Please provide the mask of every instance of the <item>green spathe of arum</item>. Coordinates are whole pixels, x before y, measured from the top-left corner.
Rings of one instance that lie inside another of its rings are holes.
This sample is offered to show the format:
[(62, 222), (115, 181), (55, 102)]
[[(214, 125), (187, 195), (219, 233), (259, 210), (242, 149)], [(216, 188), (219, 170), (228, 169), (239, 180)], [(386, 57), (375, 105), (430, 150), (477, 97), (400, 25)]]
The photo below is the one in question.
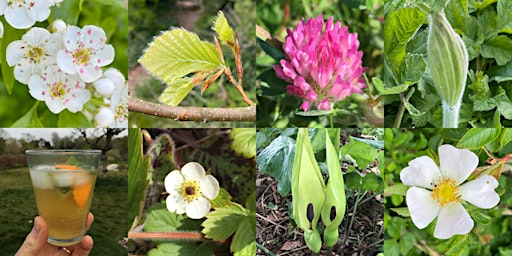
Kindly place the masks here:
[(443, 128), (458, 128), (458, 123), (460, 106), (466, 82), (468, 66), (468, 57), (467, 50), (460, 36), (453, 29), (442, 11), (437, 12), (432, 12), (429, 16), (430, 25), (429, 30), (427, 48), (427, 60), (434, 83), (434, 85), (443, 102)]

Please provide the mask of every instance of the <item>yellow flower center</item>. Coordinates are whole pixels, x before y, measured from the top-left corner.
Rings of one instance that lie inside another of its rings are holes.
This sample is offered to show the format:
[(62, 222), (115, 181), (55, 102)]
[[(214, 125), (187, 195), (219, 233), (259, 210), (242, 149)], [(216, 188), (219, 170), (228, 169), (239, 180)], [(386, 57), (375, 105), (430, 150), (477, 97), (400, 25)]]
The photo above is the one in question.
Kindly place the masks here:
[(57, 82), (53, 84), (52, 85), (51, 89), (50, 94), (52, 97), (59, 98), (66, 95), (66, 90), (65, 85), (61, 82)]
[(40, 47), (32, 47), (28, 52), (28, 56), (29, 58), (37, 63), (39, 63), (44, 54), (44, 50)]
[(455, 181), (449, 178), (446, 178), (446, 179), (438, 183), (432, 191), (432, 198), (436, 200), (440, 205), (440, 206), (444, 206), (450, 203), (459, 201), (461, 196), (459, 192), (459, 186), (457, 186)]
[(199, 189), (199, 184), (195, 181), (184, 181), (181, 186), (180, 189), (180, 193), (185, 200), (185, 201), (190, 202), (195, 200), (199, 197), (201, 196)]
[(73, 56), (76, 62), (81, 65), (87, 64), (89, 61), (91, 52), (92, 51), (88, 48), (83, 49), (81, 48), (76, 50)]

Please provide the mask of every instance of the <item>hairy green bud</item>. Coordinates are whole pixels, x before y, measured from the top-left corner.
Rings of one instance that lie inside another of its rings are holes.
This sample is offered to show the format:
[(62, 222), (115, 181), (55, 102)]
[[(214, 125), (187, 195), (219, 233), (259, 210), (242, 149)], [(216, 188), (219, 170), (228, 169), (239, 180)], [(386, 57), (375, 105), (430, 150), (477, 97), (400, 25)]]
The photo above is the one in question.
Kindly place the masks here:
[(430, 13), (429, 18), (430, 23), (427, 47), (427, 62), (437, 91), (443, 101), (443, 108), (445, 111), (455, 112), (456, 120), (451, 120), (449, 126), (453, 126), (457, 127), (458, 121), (458, 114), (466, 82), (468, 67), (468, 57), (467, 50), (460, 36), (455, 32), (442, 11)]

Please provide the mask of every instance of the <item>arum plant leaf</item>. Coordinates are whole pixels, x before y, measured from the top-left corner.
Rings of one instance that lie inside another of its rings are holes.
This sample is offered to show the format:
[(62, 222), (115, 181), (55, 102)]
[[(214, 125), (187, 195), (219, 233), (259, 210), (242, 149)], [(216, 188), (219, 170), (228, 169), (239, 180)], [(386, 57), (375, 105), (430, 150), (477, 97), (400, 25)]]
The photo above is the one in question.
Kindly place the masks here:
[(186, 77), (184, 78), (177, 78), (173, 81), (168, 82), (168, 87), (164, 89), (159, 98), (161, 102), (171, 106), (177, 106), (190, 92), (194, 88), (190, 78)]
[(227, 44), (231, 46), (234, 44), (235, 40), (235, 35), (227, 20), (224, 15), (223, 12), (219, 11), (217, 18), (215, 22), (214, 29), (217, 34), (222, 42)]
[[(192, 88), (192, 81), (187, 78), (181, 78), (192, 73), (198, 73), (198, 77), (205, 79), (211, 84), (210, 78), (214, 80), (212, 74), (218, 74), (224, 67), (224, 60), (213, 44), (205, 41), (201, 41), (196, 34), (181, 28), (175, 28), (160, 35), (151, 43), (139, 61), (148, 72), (165, 82), (170, 87), (179, 87), (163, 93), (167, 96), (160, 96), (161, 100), (170, 102), (172, 106), (181, 101), (177, 99), (171, 100), (172, 96), (182, 99)], [(202, 81), (195, 79), (193, 83), (198, 83)]]
[(321, 247), (321, 242), (319, 234), (316, 228), (319, 219), (322, 206), (325, 200), (325, 184), (313, 152), (307, 129), (302, 127), (298, 133), (294, 161), (292, 171), (292, 186), (293, 208), (293, 215), (298, 226), (303, 229), (306, 242), (309, 248), (315, 252), (319, 251)]
[[(327, 246), (331, 247), (335, 245), (339, 236), (338, 228), (344, 216), (346, 209), (346, 201), (343, 176), (341, 172), (341, 168), (336, 148), (333, 145), (328, 134), (326, 134), (326, 160), (329, 171), (329, 178), (326, 189), (326, 197), (321, 212), (322, 220), (326, 228), (324, 232), (324, 241)], [(339, 134), (340, 130), (336, 129)]]

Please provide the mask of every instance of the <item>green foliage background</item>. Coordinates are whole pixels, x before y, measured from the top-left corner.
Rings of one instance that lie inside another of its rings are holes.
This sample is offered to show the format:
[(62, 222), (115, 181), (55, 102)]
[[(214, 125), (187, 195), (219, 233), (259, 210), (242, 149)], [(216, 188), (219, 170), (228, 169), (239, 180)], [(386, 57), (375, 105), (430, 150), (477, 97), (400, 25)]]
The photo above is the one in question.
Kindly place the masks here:
[[(512, 125), (512, 86), (512, 19), (510, 13), (512, 0), (437, 0), (423, 1), (413, 0), (397, 1), (386, 1), (385, 8), (385, 75), (383, 93), (388, 96), (385, 99), (385, 127), (442, 127), (442, 114), (441, 99), (436, 93), (428, 67), (426, 66), (427, 16), (419, 7), (422, 1), (434, 10), (441, 10), (443, 6), (447, 18), (456, 32), (460, 34), (467, 48), (469, 57), (469, 74), (462, 102), (459, 127), (491, 127), (494, 114), (501, 115), (501, 122), (506, 126)], [(400, 123), (400, 116), (403, 112), (403, 118)]]
[[(368, 0), (364, 1), (346, 0), (301, 0), (279, 1), (264, 0), (257, 3), (257, 24), (281, 41), (283, 42), (287, 34), (286, 28), (291, 29), (303, 18), (307, 19), (322, 14), (324, 19), (334, 16), (335, 20), (340, 20), (343, 26), (348, 25), (350, 33), (357, 32), (360, 45), (359, 50), (363, 52), (363, 66), (368, 68), (365, 73), (370, 81), (369, 89), (363, 89), (366, 91), (371, 90), (373, 95), (377, 94), (371, 82), (373, 77), (381, 77), (383, 73), (383, 67), (382, 63), (384, 43), (382, 35), (383, 27), (383, 0)], [(276, 127), (280, 128), (291, 127), (324, 127), (328, 122), (325, 117), (311, 116), (299, 116), (295, 114), (301, 102), (298, 98), (285, 94), (286, 83), (275, 76), (272, 67), (282, 55), (271, 56), (263, 52), (261, 47), (258, 47), (257, 59), (258, 91), (258, 106), (257, 127)], [(372, 126), (365, 117), (365, 109), (368, 105), (364, 95), (353, 95), (333, 107), (337, 110), (334, 119), (335, 127), (365, 127)], [(290, 11), (288, 19), (284, 21), (285, 14), (285, 2), (289, 4)], [(263, 86), (271, 88), (269, 93)]]
[[(437, 253), (443, 255), (510, 255), (512, 251), (512, 224), (510, 220), (509, 213), (512, 207), (512, 193), (509, 189), (512, 185), (512, 175), (507, 167), (499, 179), (499, 186), (496, 190), (500, 195), (501, 200), (498, 206), (488, 210), (482, 210), (471, 206), (467, 208), (475, 223), (475, 228), (467, 235), (458, 235), (446, 240), (437, 239), (433, 237), (436, 220), (422, 230), (418, 229), (412, 222), (408, 214), (405, 201), (405, 193), (408, 188), (401, 183), (399, 173), (412, 159), (424, 155), (437, 159), (437, 147), (443, 144), (451, 144), (460, 148), (471, 148), (480, 158), (479, 166), (483, 166), (488, 157), (482, 148), (484, 147), (496, 157), (503, 157), (512, 152), (512, 144), (509, 139), (495, 135), (501, 132), (509, 133), (510, 129), (496, 129), (492, 128), (482, 129), (475, 128), (469, 129), (385, 129), (385, 152), (386, 162), (384, 170), (384, 180), (386, 188), (384, 190), (385, 202), (384, 224), (385, 232), (385, 253), (391, 255), (421, 255)], [(495, 148), (494, 143), (502, 144), (502, 147)], [(468, 147), (460, 147), (464, 144)]]

